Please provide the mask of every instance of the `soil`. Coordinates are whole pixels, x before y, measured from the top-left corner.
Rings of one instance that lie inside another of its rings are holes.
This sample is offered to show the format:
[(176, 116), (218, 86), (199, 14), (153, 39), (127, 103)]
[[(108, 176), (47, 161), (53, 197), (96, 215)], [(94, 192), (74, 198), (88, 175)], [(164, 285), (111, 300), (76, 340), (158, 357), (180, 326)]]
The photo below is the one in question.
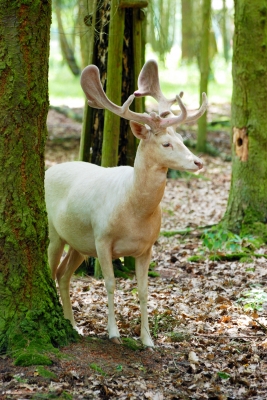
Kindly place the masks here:
[[(102, 280), (97, 280), (90, 276), (73, 276), (71, 291), (74, 314), (79, 330), (82, 334), (80, 341), (60, 349), (58, 354), (51, 354), (52, 366), (15, 367), (12, 359), (0, 354), (0, 399), (150, 399), (154, 400), (173, 399), (267, 399), (267, 342), (266, 338), (267, 322), (267, 267), (267, 246), (258, 246), (244, 259), (224, 260), (223, 256), (229, 253), (221, 242), (221, 259), (210, 259), (211, 253), (203, 244), (203, 227), (218, 223), (224, 214), (227, 202), (231, 172), (230, 149), (229, 128), (213, 125), (207, 139), (221, 153), (218, 157), (204, 156), (205, 167), (198, 175), (181, 175), (177, 178), (168, 180), (162, 204), (163, 214), (162, 233), (155, 245), (151, 268), (158, 276), (149, 276), (149, 309), (151, 333), (155, 344), (155, 349), (144, 348), (139, 341), (140, 317), (135, 277), (130, 275), (127, 279), (117, 278), (116, 311), (122, 344), (113, 344), (107, 337), (107, 297)], [(49, 167), (55, 163), (78, 159), (81, 124), (54, 110), (50, 110), (48, 118), (49, 134), (46, 151), (46, 166)], [(214, 105), (210, 108), (210, 120), (214, 121), (229, 114), (229, 105), (218, 107)], [(249, 248), (253, 245), (249, 240), (234, 237), (230, 244)], [(182, 129), (183, 135), (190, 140), (195, 138), (195, 126)], [(207, 232), (206, 237), (213, 246), (218, 239)], [(71, 110), (81, 115), (83, 110)], [(203, 255), (197, 259), (189, 257)]]

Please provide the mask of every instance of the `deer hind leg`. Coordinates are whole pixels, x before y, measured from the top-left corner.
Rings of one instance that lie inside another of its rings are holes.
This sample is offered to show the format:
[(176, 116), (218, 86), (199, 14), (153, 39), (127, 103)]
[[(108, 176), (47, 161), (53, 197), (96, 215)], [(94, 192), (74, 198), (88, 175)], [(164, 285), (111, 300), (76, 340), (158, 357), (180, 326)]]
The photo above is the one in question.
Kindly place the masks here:
[(115, 280), (113, 267), (112, 260), (112, 255), (108, 245), (105, 241), (104, 243), (98, 243), (96, 247), (97, 247), (97, 253), (102, 272), (104, 277), (105, 285), (107, 291), (108, 301), (108, 329), (109, 337), (112, 341), (116, 343), (120, 343), (120, 336), (118, 328), (116, 323), (114, 305), (114, 293), (116, 284)]
[(147, 304), (148, 290), (148, 272), (151, 256), (151, 249), (141, 256), (135, 259), (136, 263), (135, 268), (138, 287), (138, 294), (140, 303), (141, 315), (141, 341), (145, 346), (154, 347), (153, 341), (150, 335), (148, 320)]
[(62, 254), (64, 249), (64, 245), (65, 243), (60, 237), (53, 226), (53, 225), (49, 224), (49, 238), (50, 240), (48, 248), (48, 260), (51, 270), (52, 277), (55, 281), (56, 277), (57, 269), (59, 265)]
[(68, 252), (63, 260), (57, 270), (56, 275), (59, 287), (60, 295), (62, 302), (65, 319), (69, 319), (74, 328), (76, 328), (75, 320), (74, 319), (70, 297), (69, 290), (70, 292), (70, 280), (72, 275), (82, 262), (85, 257), (71, 247), (70, 246)]

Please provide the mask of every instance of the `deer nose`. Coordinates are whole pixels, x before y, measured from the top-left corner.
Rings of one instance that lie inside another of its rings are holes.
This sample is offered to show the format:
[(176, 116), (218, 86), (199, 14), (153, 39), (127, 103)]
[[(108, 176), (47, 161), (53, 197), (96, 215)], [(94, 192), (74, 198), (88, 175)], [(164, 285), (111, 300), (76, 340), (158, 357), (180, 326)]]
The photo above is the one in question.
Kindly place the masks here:
[(194, 161), (194, 164), (197, 165), (199, 170), (203, 168), (203, 163), (200, 161)]

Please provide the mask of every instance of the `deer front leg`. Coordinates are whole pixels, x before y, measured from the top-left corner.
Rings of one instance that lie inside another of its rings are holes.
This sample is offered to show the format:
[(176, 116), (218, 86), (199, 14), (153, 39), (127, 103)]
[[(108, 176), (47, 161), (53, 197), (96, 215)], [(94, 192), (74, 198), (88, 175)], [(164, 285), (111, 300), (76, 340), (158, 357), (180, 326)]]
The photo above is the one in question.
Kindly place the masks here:
[(97, 253), (102, 272), (104, 277), (105, 285), (107, 291), (108, 301), (108, 329), (109, 337), (112, 341), (116, 343), (120, 343), (120, 336), (118, 328), (116, 323), (114, 305), (114, 293), (116, 284), (115, 280), (113, 267), (112, 260), (112, 255), (109, 247), (107, 243), (98, 243), (96, 247), (97, 247)]
[(151, 256), (151, 248), (150, 250), (141, 256), (136, 258), (136, 266), (135, 264), (137, 282), (138, 286), (138, 294), (140, 303), (141, 315), (141, 341), (145, 346), (154, 347), (153, 341), (150, 335), (148, 320), (147, 306), (148, 288), (148, 272)]

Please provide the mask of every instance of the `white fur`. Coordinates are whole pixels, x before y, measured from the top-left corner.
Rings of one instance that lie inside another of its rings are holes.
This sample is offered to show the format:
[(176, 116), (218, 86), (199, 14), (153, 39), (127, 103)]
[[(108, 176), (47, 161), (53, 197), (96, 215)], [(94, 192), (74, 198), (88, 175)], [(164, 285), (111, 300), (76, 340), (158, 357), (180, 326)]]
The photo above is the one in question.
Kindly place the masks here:
[[(69, 294), (69, 289), (71, 276), (86, 256), (98, 257), (102, 270), (108, 295), (108, 329), (110, 338), (119, 337), (119, 332), (115, 321), (114, 304), (115, 283), (112, 259), (125, 256), (134, 256), (136, 263), (136, 273), (141, 311), (141, 339), (144, 345), (154, 346), (149, 331), (147, 309), (147, 294), (148, 272), (152, 247), (159, 234), (161, 222), (160, 202), (164, 193), (167, 169), (195, 171), (202, 168), (202, 161), (191, 153), (171, 126), (155, 133), (150, 129), (135, 122), (131, 122), (131, 127), (135, 136), (141, 140), (137, 151), (134, 168), (125, 166), (110, 168), (105, 168), (83, 162), (72, 162), (55, 165), (46, 172), (45, 185), (46, 203), (48, 215), (50, 243), (48, 253), (53, 279), (57, 278), (65, 316), (75, 326)], [(64, 260), (59, 264), (65, 243), (69, 244), (69, 250)], [(167, 143), (171, 144), (167, 147), (163, 147)]]

